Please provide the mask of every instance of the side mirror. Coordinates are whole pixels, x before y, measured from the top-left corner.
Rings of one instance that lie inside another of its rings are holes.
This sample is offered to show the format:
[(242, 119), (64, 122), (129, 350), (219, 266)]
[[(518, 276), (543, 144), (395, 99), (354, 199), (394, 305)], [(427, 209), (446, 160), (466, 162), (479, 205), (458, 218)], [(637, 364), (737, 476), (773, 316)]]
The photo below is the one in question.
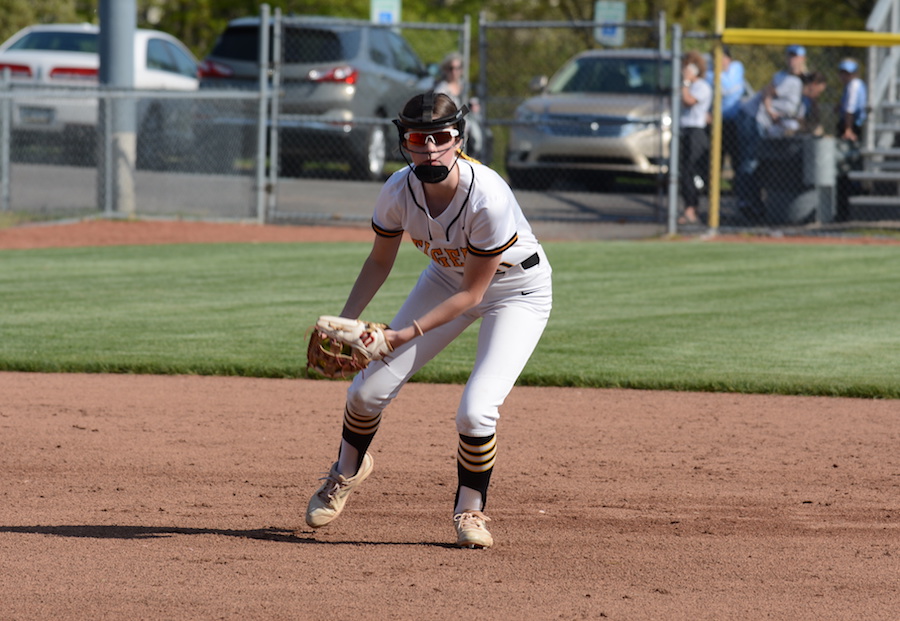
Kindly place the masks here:
[(529, 84), (529, 89), (535, 92), (539, 92), (545, 89), (549, 81), (547, 76), (541, 75), (542, 76), (537, 76), (532, 79)]

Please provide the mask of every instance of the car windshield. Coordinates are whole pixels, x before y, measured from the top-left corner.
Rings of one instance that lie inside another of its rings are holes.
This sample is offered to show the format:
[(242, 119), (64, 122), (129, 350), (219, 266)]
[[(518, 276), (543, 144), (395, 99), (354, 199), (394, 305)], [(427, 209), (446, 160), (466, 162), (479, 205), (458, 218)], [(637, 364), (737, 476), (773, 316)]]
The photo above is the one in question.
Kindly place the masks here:
[(218, 39), (211, 53), (213, 56), (238, 60), (251, 61), (257, 60), (259, 55), (259, 28), (254, 26), (246, 27), (229, 27)]
[[(336, 62), (355, 57), (358, 53), (360, 42), (360, 30), (349, 30), (340, 32), (322, 29), (295, 27), (286, 27), (283, 42), (284, 56), (283, 61), (287, 63), (321, 63)], [(228, 28), (217, 42), (212, 52), (212, 56), (245, 61), (256, 61), (258, 57), (259, 28), (254, 26)]]
[(73, 52), (98, 53), (98, 35), (94, 33), (51, 31), (36, 31), (27, 34), (10, 46), (8, 50), (45, 50), (50, 51)]
[(336, 62), (353, 58), (358, 55), (360, 43), (360, 30), (336, 31), (306, 28), (296, 28), (288, 27), (285, 31), (285, 62), (294, 63), (323, 63)]
[(583, 57), (573, 61), (564, 67), (553, 79), (547, 88), (550, 93), (644, 94), (656, 94), (669, 87), (671, 80), (671, 64), (667, 61), (662, 62), (653, 58), (621, 58)]

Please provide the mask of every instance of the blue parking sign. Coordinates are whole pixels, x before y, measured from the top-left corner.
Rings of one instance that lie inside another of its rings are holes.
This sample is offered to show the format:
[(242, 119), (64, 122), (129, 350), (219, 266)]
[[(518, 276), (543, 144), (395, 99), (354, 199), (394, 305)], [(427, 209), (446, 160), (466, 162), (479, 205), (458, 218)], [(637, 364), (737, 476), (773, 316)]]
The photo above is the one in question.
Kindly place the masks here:
[(386, 24), (398, 23), (401, 22), (401, 0), (370, 0), (370, 11), (371, 21), (375, 23)]
[(594, 37), (597, 42), (607, 46), (616, 47), (622, 46), (624, 42), (624, 27), (614, 25), (624, 23), (626, 19), (626, 2), (601, 0), (594, 3), (594, 21), (601, 25), (594, 29)]

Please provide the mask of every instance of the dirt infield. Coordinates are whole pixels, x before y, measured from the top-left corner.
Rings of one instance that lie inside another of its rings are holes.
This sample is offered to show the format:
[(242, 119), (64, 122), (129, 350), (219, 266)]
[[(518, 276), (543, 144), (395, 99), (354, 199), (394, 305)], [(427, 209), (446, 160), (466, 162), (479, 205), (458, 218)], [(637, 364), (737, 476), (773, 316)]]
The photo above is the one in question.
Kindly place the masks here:
[[(487, 508), (496, 544), (490, 551), (455, 550), (452, 522), (456, 440), (453, 417), (460, 386), (410, 384), (388, 410), (374, 446), (375, 470), (334, 525), (314, 532), (302, 521), (306, 501), (334, 457), (339, 437), (345, 383), (210, 377), (0, 373), (0, 619), (332, 619), (336, 620), (549, 619), (898, 619), (900, 606), (900, 405), (897, 401), (518, 387), (504, 405), (498, 433), (500, 453)], [(331, 235), (369, 240), (370, 231), (355, 229), (101, 222), (0, 230), (0, 248), (95, 244), (221, 241), (302, 241)]]

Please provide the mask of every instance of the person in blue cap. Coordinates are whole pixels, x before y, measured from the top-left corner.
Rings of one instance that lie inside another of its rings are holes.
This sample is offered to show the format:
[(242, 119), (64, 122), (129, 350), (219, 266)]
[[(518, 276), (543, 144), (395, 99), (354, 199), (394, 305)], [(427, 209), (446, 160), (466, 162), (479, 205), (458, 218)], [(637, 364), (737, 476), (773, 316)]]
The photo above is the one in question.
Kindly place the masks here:
[(774, 137), (794, 133), (798, 128), (802, 114), (803, 78), (807, 73), (805, 47), (798, 45), (791, 45), (786, 48), (786, 68), (777, 72), (770, 83), (763, 92), (762, 106), (757, 112), (757, 121), (766, 131), (766, 135)]
[(839, 62), (839, 76), (843, 86), (842, 96), (838, 108), (838, 119), (837, 134), (839, 138), (855, 142), (859, 141), (864, 123), (866, 119), (867, 89), (865, 82), (858, 76), (859, 64), (853, 58), (845, 58)]
[(841, 155), (838, 164), (837, 191), (835, 220), (842, 221), (849, 219), (849, 197), (862, 191), (859, 182), (850, 179), (848, 171), (861, 169), (862, 165), (859, 148), (863, 125), (866, 119), (867, 89), (865, 82), (858, 76), (859, 64), (855, 59), (847, 57), (841, 60), (838, 66), (839, 77), (843, 85), (841, 100), (835, 109), (838, 115), (837, 127), (838, 149)]
[(744, 103), (738, 119), (738, 129), (741, 154), (735, 172), (735, 191), (738, 198), (739, 211), (745, 216), (755, 220), (763, 216), (764, 208), (761, 198), (757, 169), (759, 165), (758, 151), (762, 139), (790, 135), (801, 129), (800, 121), (804, 114), (803, 97), (804, 77), (807, 73), (805, 47), (798, 45), (791, 45), (786, 48), (786, 67), (775, 74), (769, 84)]
[[(745, 67), (741, 61), (733, 58), (729, 47), (722, 45), (722, 68), (718, 84), (721, 91), (721, 107), (722, 129), (721, 148), (723, 157), (729, 156), (732, 168), (736, 168), (740, 159), (738, 147), (737, 121), (745, 91)], [(713, 69), (707, 71), (706, 79), (709, 84), (715, 84), (715, 77)]]

